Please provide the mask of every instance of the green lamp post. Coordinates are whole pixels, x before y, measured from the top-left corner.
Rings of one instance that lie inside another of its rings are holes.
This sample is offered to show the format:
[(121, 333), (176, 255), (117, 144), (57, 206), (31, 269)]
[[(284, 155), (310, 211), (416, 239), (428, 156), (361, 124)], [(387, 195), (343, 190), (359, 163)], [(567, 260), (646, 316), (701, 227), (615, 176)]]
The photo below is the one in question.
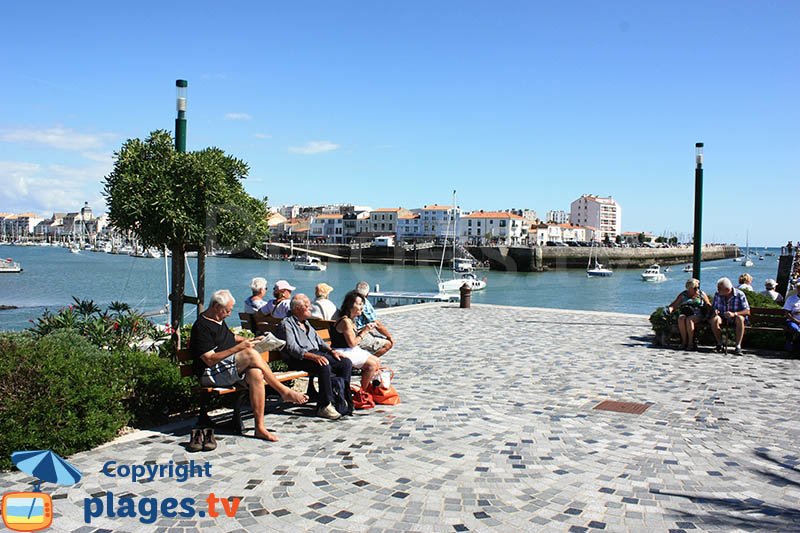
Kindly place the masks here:
[(175, 148), (177, 152), (185, 153), (186, 149), (186, 128), (187, 128), (185, 115), (187, 102), (187, 90), (188, 84), (187, 80), (178, 79), (176, 82), (176, 88), (177, 96), (176, 100), (177, 116), (175, 123)]
[(696, 155), (695, 184), (694, 224), (693, 243), (693, 277), (698, 280), (701, 280), (702, 239), (702, 204), (703, 182), (703, 151), (704, 143), (696, 143), (695, 147)]

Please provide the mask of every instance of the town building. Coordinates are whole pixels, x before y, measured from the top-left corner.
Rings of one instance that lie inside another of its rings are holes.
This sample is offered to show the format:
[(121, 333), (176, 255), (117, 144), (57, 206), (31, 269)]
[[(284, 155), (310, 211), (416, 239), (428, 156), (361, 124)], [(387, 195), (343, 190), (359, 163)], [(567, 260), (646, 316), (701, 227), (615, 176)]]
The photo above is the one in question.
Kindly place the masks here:
[(611, 197), (602, 197), (585, 194), (571, 203), (569, 222), (582, 226), (591, 226), (598, 229), (600, 239), (604, 240), (607, 238), (613, 241), (621, 232), (621, 206)]
[(462, 241), (471, 244), (487, 244), (520, 245), (527, 236), (527, 228), (524, 224), (524, 220), (522, 216), (509, 212), (485, 211), (477, 211), (462, 216), (459, 230)]
[(310, 220), (309, 237), (314, 240), (320, 241), (332, 244), (340, 244), (344, 243), (344, 215), (340, 214), (322, 214), (312, 216)]
[(570, 215), (566, 211), (562, 210), (551, 210), (546, 212), (546, 222), (550, 222), (560, 224), (568, 223)]

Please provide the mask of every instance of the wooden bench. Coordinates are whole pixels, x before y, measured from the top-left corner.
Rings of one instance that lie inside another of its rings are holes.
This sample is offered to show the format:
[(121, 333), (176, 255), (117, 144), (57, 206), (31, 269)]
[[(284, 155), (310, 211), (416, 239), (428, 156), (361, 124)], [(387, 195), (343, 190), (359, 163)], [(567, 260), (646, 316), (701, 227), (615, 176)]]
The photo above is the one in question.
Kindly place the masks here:
[[(749, 332), (781, 333), (785, 331), (785, 320), (783, 308), (750, 307), (749, 323), (745, 328), (745, 341)], [(697, 342), (698, 336), (704, 333), (707, 328), (710, 332), (709, 320), (704, 320), (696, 324), (695, 329), (695, 342)], [(680, 339), (677, 323), (670, 330), (669, 340)], [(732, 337), (732, 327), (723, 322), (722, 326), (723, 332), (726, 332), (726, 338)]]
[(746, 327), (746, 331), (781, 332), (785, 332), (785, 317), (783, 308), (773, 308), (751, 307), (749, 320), (750, 324)]
[(253, 332), (257, 331), (256, 330), (256, 325), (253, 314), (244, 312), (239, 312), (240, 325), (242, 329)]
[[(242, 409), (248, 398), (247, 389), (241, 385), (226, 387), (206, 387), (198, 384), (194, 389), (195, 393), (199, 395), (199, 412), (198, 427), (204, 428), (211, 427), (215, 425), (208, 414), (209, 405), (212, 399), (225, 397), (232, 394), (233, 401), (233, 415), (229, 426), (232, 432), (239, 435), (243, 432)], [(192, 366), (193, 361), (190, 351), (186, 348), (178, 351), (177, 356), (181, 377), (186, 378), (195, 378)], [(329, 328), (334, 322), (312, 319), (310, 322), (322, 339), (329, 343), (330, 338)], [(272, 372), (279, 381), (285, 382), (308, 377), (308, 373), (304, 371), (289, 371)], [(262, 356), (267, 363), (283, 361), (280, 351), (262, 352)], [(274, 333), (278, 325), (272, 324), (270, 332)], [(308, 389), (312, 389), (311, 382)]]

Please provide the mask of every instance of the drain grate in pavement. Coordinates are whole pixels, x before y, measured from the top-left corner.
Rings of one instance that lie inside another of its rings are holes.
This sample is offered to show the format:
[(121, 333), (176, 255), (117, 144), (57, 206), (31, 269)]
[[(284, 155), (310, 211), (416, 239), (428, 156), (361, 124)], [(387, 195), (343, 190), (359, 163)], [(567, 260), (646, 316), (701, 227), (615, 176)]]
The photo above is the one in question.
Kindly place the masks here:
[(649, 408), (651, 404), (647, 404), (630, 402), (624, 402), (605, 400), (593, 408), (593, 409), (632, 414), (642, 414)]

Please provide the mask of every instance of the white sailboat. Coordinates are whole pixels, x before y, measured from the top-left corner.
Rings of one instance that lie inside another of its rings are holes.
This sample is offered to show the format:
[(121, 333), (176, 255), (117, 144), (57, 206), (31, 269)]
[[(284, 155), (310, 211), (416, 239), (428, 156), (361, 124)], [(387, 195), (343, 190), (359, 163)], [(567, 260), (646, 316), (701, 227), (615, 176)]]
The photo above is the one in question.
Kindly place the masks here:
[(750, 257), (749, 244), (749, 231), (747, 232), (746, 241), (746, 250), (744, 258), (744, 260), (741, 265), (745, 268), (753, 267), (755, 265), (754, 264)]
[[(474, 291), (482, 290), (486, 288), (487, 283), (485, 278), (479, 280), (474, 272), (472, 262), (460, 261), (456, 259), (457, 247), (457, 233), (453, 214), (456, 208), (456, 191), (453, 191), (453, 205), (448, 214), (448, 222), (440, 265), (437, 273), (439, 293), (453, 292), (457, 292), (465, 285)], [(452, 235), (453, 243), (453, 254), (452, 279), (444, 279), (442, 277), (445, 255), (447, 248), (447, 237), (450, 233), (451, 222), (453, 225)]]
[(606, 268), (599, 262), (597, 253), (594, 254), (594, 266), (592, 266), (592, 252), (595, 248), (594, 243), (590, 249), (589, 260), (587, 266), (587, 277), (611, 277), (613, 274), (613, 270)]

